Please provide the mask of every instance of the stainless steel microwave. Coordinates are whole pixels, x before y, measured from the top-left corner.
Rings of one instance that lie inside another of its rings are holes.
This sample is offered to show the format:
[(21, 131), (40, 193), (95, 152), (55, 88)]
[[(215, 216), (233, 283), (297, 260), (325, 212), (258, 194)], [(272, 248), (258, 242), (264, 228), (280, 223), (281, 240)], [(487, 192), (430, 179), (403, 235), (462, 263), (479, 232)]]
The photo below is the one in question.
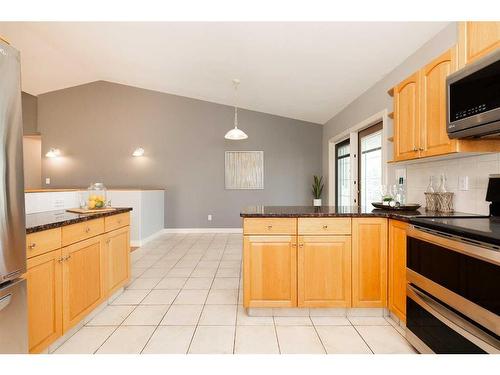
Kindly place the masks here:
[(500, 49), (448, 76), (446, 80), (447, 92), (447, 130), (449, 138), (467, 138), (500, 137)]

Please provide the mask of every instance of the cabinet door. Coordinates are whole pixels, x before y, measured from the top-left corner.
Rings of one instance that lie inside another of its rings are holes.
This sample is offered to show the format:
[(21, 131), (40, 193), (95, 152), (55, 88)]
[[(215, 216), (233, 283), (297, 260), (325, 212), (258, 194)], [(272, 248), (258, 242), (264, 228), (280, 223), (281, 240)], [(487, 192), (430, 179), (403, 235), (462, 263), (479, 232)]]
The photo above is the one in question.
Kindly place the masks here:
[(101, 235), (93, 238), (71, 245), (62, 249), (63, 263), (63, 329), (66, 331), (77, 323), (103, 300), (105, 294), (104, 290), (105, 286), (103, 278), (104, 261), (103, 240)]
[(61, 250), (59, 249), (54, 251), (28, 259), (26, 276), (27, 282), (28, 317), (29, 337), (29, 353), (35, 353), (40, 352), (62, 335), (62, 285), (61, 281), (62, 275), (61, 254)]
[(300, 236), (298, 240), (298, 307), (351, 307), (351, 236)]
[(244, 236), (243, 262), (244, 272), (244, 289), (243, 291), (244, 307), (292, 307), (297, 306), (297, 249), (295, 236)]
[(352, 307), (387, 307), (387, 302), (387, 219), (383, 218), (353, 218), (352, 223)]
[(446, 77), (456, 70), (456, 48), (452, 48), (434, 60), (422, 69), (421, 74), (421, 131), (422, 145), (421, 156), (432, 156), (445, 154), (457, 151), (458, 140), (451, 140), (448, 136), (446, 126)]
[(388, 307), (398, 318), (405, 322), (406, 320), (406, 231), (408, 224), (400, 221), (390, 220), (389, 223), (389, 300)]
[(105, 256), (106, 260), (105, 265), (106, 287), (106, 291), (108, 295), (123, 286), (128, 280), (130, 276), (130, 232), (129, 227), (119, 229), (110, 232), (105, 235)]
[(420, 154), (420, 132), (419, 128), (420, 106), (420, 72), (415, 73), (394, 88), (394, 156), (395, 160), (404, 160), (418, 158)]
[(460, 67), (466, 64), (473, 62), (500, 47), (500, 22), (461, 22), (459, 25), (459, 38), (460, 58), (461, 60)]

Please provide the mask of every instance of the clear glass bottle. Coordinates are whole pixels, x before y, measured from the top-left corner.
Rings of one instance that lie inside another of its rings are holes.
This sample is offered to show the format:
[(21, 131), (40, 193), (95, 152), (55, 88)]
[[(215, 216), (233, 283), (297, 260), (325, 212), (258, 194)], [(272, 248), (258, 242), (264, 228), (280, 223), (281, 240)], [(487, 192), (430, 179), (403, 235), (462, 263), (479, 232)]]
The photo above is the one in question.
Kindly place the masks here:
[(87, 198), (87, 209), (101, 209), (106, 207), (107, 197), (107, 190), (103, 183), (99, 182), (96, 183), (92, 183), (87, 190), (88, 193)]
[(437, 192), (441, 193), (445, 193), (447, 192), (446, 183), (446, 177), (444, 173), (442, 173), (440, 177), (440, 183)]
[(403, 177), (400, 177), (398, 183), (398, 201), (400, 204), (401, 205), (405, 205), (406, 203), (406, 188)]
[(429, 183), (425, 191), (425, 193), (433, 193), (435, 192), (434, 183), (434, 176), (430, 176), (429, 179)]

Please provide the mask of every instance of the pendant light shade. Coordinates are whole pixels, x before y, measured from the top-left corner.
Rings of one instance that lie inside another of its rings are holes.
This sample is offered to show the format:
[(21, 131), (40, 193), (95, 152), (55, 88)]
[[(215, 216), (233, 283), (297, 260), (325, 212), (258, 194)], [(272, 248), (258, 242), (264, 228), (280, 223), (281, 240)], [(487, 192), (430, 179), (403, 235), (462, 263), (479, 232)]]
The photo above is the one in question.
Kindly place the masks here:
[(225, 134), (225, 138), (229, 140), (240, 140), (247, 139), (248, 137), (248, 135), (241, 130), (236, 127), (230, 130)]
[(234, 128), (228, 131), (225, 135), (225, 139), (232, 140), (240, 140), (247, 139), (248, 135), (240, 129), (238, 127), (238, 116), (237, 109), (238, 111), (237, 102), (237, 92), (238, 86), (240, 82), (238, 79), (233, 79), (233, 83), (235, 90), (235, 97), (234, 118)]

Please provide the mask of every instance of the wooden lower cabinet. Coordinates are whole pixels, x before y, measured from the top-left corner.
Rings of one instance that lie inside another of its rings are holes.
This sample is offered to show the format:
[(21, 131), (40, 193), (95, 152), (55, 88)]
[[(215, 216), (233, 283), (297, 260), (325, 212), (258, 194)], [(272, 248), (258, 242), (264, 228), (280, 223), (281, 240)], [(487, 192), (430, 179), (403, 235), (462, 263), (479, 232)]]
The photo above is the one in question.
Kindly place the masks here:
[(261, 236), (250, 236), (244, 236), (243, 261), (243, 281), (244, 285), (243, 300), (244, 307), (292, 307), (297, 306), (297, 251), (296, 236), (287, 235)]
[(352, 307), (379, 308), (387, 307), (387, 219), (383, 218), (369, 218), (353, 218), (352, 223)]
[[(35, 256), (36, 252), (28, 252), (26, 279), (27, 283), (29, 340), (29, 353), (39, 353), (79, 322), (110, 295), (125, 284), (130, 279), (130, 227), (126, 226), (121, 228), (77, 242), (65, 247)], [(61, 227), (59, 231), (49, 230), (28, 235), (28, 242), (36, 244), (37, 251), (46, 251), (46, 244), (56, 244), (56, 234), (61, 238)], [(90, 227), (95, 226), (94, 219), (84, 223)], [(103, 219), (97, 219), (100, 227)], [(46, 241), (50, 237), (54, 237), (54, 241)]]
[(351, 236), (298, 236), (298, 307), (351, 307)]
[(39, 353), (62, 334), (62, 253), (60, 249), (28, 259), (26, 276), (27, 284), (28, 320), (29, 332), (29, 353)]
[(104, 251), (106, 272), (106, 293), (111, 294), (124, 285), (130, 276), (130, 232), (128, 227), (127, 227), (112, 231), (104, 235), (104, 239), (105, 247)]
[(407, 223), (395, 220), (389, 220), (389, 275), (388, 279), (389, 283), (389, 295), (388, 308), (400, 319), (405, 322), (406, 320), (406, 235)]
[(63, 263), (63, 329), (66, 331), (77, 323), (101, 302), (105, 296), (104, 265), (105, 259), (104, 255), (103, 236), (99, 236), (73, 244), (62, 249)]

